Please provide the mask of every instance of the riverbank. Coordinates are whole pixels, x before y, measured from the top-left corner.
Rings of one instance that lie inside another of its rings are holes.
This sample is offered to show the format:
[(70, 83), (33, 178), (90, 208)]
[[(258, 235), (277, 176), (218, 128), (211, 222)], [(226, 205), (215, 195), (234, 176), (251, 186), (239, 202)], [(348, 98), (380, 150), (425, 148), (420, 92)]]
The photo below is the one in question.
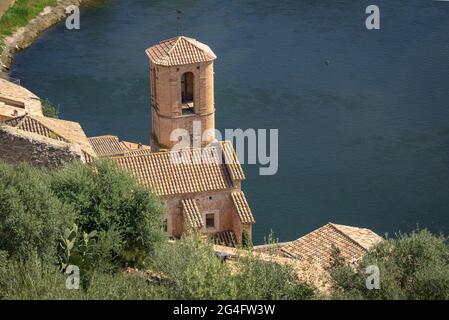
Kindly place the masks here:
[[(18, 52), (30, 46), (37, 37), (43, 32), (66, 17), (66, 8), (71, 5), (80, 6), (93, 0), (44, 0), (40, 1), (36, 0), (30, 0), (28, 1), (17, 1), (11, 8), (8, 4), (8, 10), (0, 19), (0, 25), (3, 24), (0, 36), (0, 42), (2, 46), (0, 58), (0, 71), (4, 74), (8, 73), (12, 63), (14, 55)], [(26, 11), (29, 17), (23, 15), (24, 9), (17, 6), (26, 7)]]

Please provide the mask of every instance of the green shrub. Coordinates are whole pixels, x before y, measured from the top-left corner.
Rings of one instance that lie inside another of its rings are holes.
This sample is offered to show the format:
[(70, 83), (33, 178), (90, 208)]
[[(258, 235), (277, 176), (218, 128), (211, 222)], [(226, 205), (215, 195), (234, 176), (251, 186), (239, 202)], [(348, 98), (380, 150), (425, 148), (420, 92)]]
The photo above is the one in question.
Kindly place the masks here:
[(249, 251), (247, 257), (223, 263), (215, 254), (212, 244), (201, 241), (195, 235), (190, 235), (174, 243), (169, 243), (160, 248), (152, 258), (153, 268), (167, 276), (171, 284), (172, 299), (191, 299), (195, 300), (206, 299), (242, 300), (247, 299), (312, 299), (315, 295), (315, 290), (299, 281), (291, 268), (273, 263), (262, 261)]
[(137, 183), (134, 178), (107, 161), (97, 161), (95, 173), (89, 168), (78, 162), (71, 163), (53, 175), (51, 182), (51, 188), (61, 201), (69, 204), (73, 207), (76, 214), (76, 223), (84, 230), (90, 231), (95, 230), (99, 233), (98, 242), (94, 249), (94, 254), (101, 260), (120, 262), (124, 265), (136, 266), (142, 263), (145, 257), (153, 251), (155, 245), (165, 238), (161, 229), (161, 221), (164, 210), (160, 200), (145, 188)]
[(242, 248), (250, 249), (254, 247), (253, 246), (252, 240), (247, 230), (245, 228), (242, 233)]
[(249, 256), (239, 261), (241, 271), (235, 275), (235, 279), (238, 295), (237, 299), (244, 300), (279, 300), (283, 299), (298, 300), (312, 299), (315, 295), (315, 291), (312, 287), (300, 282), (291, 267), (284, 265), (280, 265), (276, 263), (263, 261), (253, 254), (249, 254)]
[(46, 100), (41, 100), (42, 108), (43, 115), (47, 117), (54, 118), (59, 118), (59, 109), (54, 106), (48, 99), (44, 99)]
[(150, 283), (143, 277), (138, 275), (129, 275), (121, 273), (110, 275), (112, 274), (107, 274), (95, 273), (92, 278), (91, 285), (87, 291), (81, 295), (80, 299), (95, 300), (99, 299), (114, 300), (162, 300), (169, 299), (171, 295), (167, 287)]
[(74, 220), (74, 212), (71, 207), (61, 201), (49, 187), (50, 177), (47, 171), (36, 169), (24, 164), (17, 166), (11, 166), (0, 162), (0, 250), (4, 250), (10, 255), (19, 259), (26, 259), (37, 253), (44, 261), (55, 262), (57, 245), (62, 230), (72, 224)]
[(152, 264), (155, 269), (165, 275), (171, 282), (173, 297), (175, 299), (192, 299), (196, 300), (207, 299), (234, 299), (236, 296), (236, 287), (230, 276), (228, 268), (215, 256), (212, 244), (203, 242), (193, 235), (185, 237), (181, 240), (174, 243), (166, 243), (159, 248), (152, 260)]
[(13, 258), (7, 260), (3, 257), (4, 264), (0, 263), (0, 299), (60, 299), (65, 296), (67, 297), (70, 292), (66, 292), (64, 275), (54, 266), (42, 262), (37, 255), (33, 255), (26, 260), (19, 261)]
[[(354, 270), (349, 267), (338, 267), (331, 270), (335, 285), (334, 298), (343, 299), (414, 299), (449, 299), (449, 248), (446, 237), (440, 236), (435, 236), (426, 230), (405, 234), (398, 234), (398, 238), (384, 241), (366, 255), (361, 264)], [(365, 285), (366, 277), (365, 270), (368, 265), (375, 265), (379, 267), (380, 273), (380, 290), (368, 290)]]
[(166, 288), (148, 283), (144, 278), (139, 276), (120, 273), (113, 274), (93, 273), (91, 280), (91, 284), (87, 290), (70, 290), (66, 288), (67, 275), (61, 273), (56, 266), (50, 266), (41, 262), (37, 256), (33, 256), (29, 260), (20, 262), (13, 259), (6, 259), (6, 255), (0, 251), (0, 299), (21, 300), (95, 300), (99, 299), (103, 300), (108, 299), (120, 300), (137, 299), (166, 299), (168, 296)]
[(156, 244), (164, 239), (160, 224), (164, 209), (160, 201), (146, 189), (138, 184), (133, 178), (108, 162), (99, 161), (95, 171), (79, 162), (74, 162), (57, 171), (37, 169), (25, 164), (14, 166), (0, 163), (0, 249), (19, 259), (26, 259), (35, 253), (45, 261), (56, 263), (58, 243), (66, 228), (72, 227), (74, 223), (84, 231), (98, 231), (98, 237), (91, 245), (90, 252), (96, 264), (97, 271), (107, 272), (116, 271), (123, 266), (138, 265), (153, 251)]

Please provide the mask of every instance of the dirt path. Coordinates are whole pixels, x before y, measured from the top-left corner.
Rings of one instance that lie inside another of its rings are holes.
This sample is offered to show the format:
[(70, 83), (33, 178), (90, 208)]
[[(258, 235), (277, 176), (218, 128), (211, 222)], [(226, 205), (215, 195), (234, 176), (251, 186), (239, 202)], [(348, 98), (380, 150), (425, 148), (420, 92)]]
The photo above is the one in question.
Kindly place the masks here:
[(14, 0), (0, 0), (0, 17), (4, 14), (9, 7), (16, 1)]

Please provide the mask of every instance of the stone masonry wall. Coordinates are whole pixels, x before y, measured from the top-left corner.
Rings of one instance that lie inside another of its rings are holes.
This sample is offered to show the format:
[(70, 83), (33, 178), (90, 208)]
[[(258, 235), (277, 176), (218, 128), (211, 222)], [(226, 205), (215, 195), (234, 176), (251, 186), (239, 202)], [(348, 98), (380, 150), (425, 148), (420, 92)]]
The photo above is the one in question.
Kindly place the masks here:
[(65, 163), (75, 159), (80, 159), (80, 151), (76, 150), (76, 146), (71, 145), (64, 142), (54, 141), (34, 134), (18, 132), (18, 129), (3, 127), (0, 130), (0, 161), (4, 161), (8, 163), (15, 164), (22, 162), (26, 162), (38, 167), (43, 167), (54, 168), (62, 166)]

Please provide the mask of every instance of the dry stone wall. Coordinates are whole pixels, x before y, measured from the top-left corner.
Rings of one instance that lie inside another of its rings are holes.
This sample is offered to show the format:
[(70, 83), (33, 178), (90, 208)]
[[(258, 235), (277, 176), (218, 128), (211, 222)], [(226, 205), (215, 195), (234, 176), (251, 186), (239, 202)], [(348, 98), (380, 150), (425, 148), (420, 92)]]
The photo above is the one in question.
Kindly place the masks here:
[(21, 132), (14, 128), (4, 126), (0, 128), (0, 161), (4, 161), (8, 163), (14, 164), (26, 162), (35, 166), (39, 167), (56, 168), (61, 166), (66, 163), (76, 159), (81, 159), (81, 150), (75, 145), (69, 144), (64, 142), (56, 141), (34, 134), (26, 132)]

